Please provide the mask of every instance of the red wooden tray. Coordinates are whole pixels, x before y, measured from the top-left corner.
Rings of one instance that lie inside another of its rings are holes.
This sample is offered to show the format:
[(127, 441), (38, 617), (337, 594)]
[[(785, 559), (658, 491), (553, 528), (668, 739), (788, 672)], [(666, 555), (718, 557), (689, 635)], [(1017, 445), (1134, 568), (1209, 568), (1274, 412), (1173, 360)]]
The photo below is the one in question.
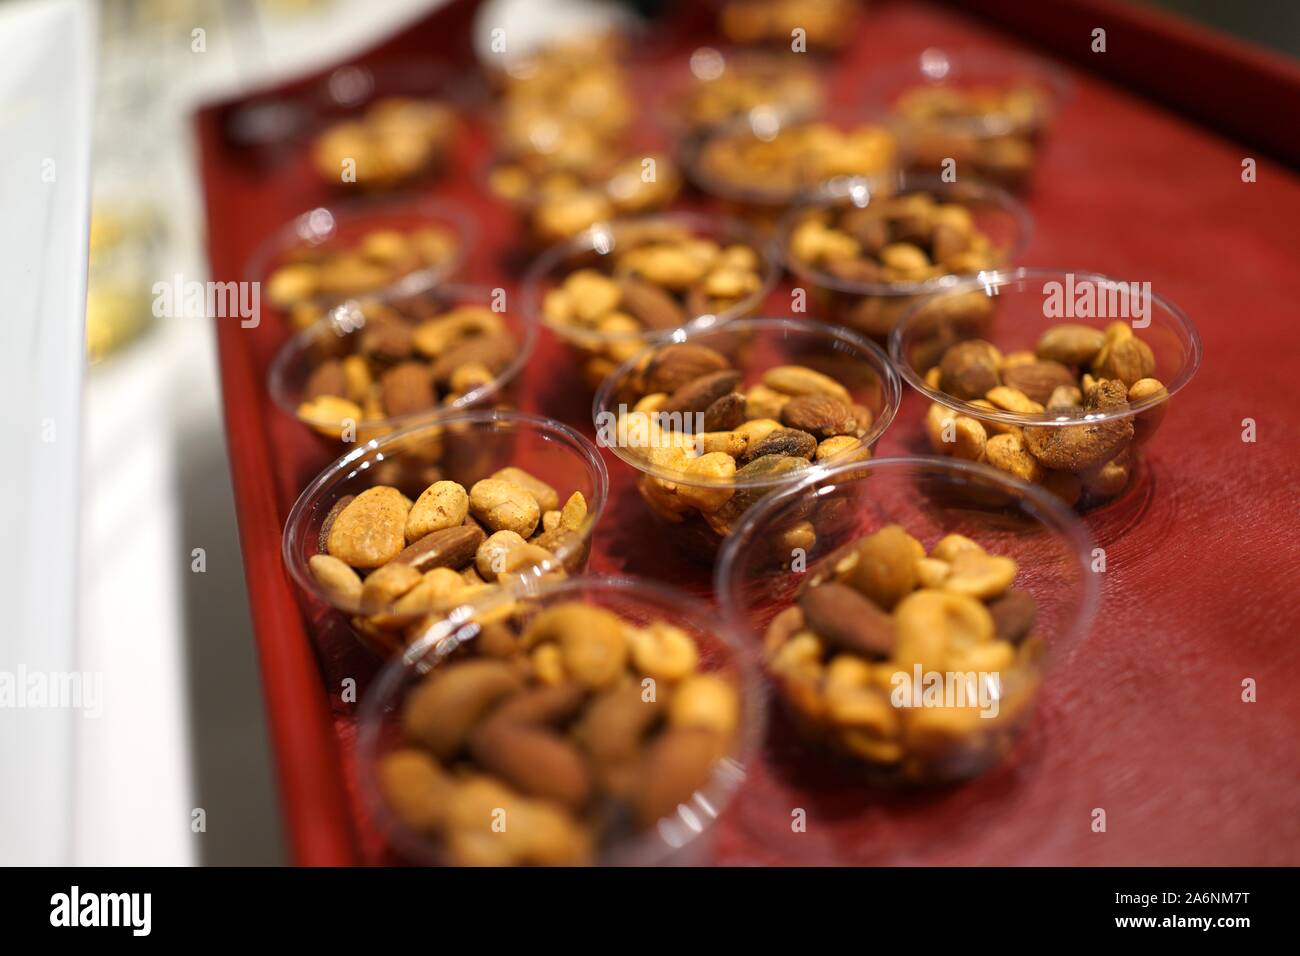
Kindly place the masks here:
[[(1199, 323), (1206, 352), (1200, 374), (1176, 400), (1150, 451), (1150, 466), (1138, 492), (1086, 519), (1108, 556), (1101, 613), (1079, 656), (1047, 684), (1035, 728), (1003, 767), (965, 787), (894, 797), (867, 790), (810, 759), (778, 723), (720, 832), (719, 863), (1300, 864), (1300, 671), (1296, 467), (1299, 280), (1295, 264), (1300, 178), (1262, 151), (1296, 162), (1297, 73), (1294, 64), (1172, 21), (1101, 2), (1063, 1), (1059, 20), (1044, 14), (1049, 5), (992, 0), (968, 5), (1100, 72), (1119, 76), (1128, 89), (1072, 67), (1075, 94), (1051, 131), (1029, 203), (1038, 226), (1022, 264), (1086, 268), (1151, 282)], [(343, 678), (356, 677), (363, 692), (378, 663), (335, 624), (305, 621), (280, 559), (280, 528), (300, 488), (331, 459), (331, 451), (271, 405), (265, 387), (266, 364), (287, 333), (270, 322), (248, 330), (233, 319), (217, 321), (221, 376), (240, 530), (291, 856), (302, 865), (385, 862), (383, 842), (363, 815), (351, 774), (354, 706), (339, 699)], [(232, 148), (223, 133), (233, 102), (206, 107), (197, 117), (213, 279), (238, 280), (255, 244), (290, 216), (334, 198), (308, 174), (302, 149), (276, 158)], [(832, 67), (835, 94), (849, 101), (876, 64), (917, 53), (925, 47), (1012, 49), (1025, 43), (947, 8), (885, 2), (860, 19), (852, 46)], [(624, 466), (610, 455), (611, 502), (596, 536), (592, 570), (641, 574), (707, 593), (708, 575), (659, 545)], [(517, 289), (518, 262), (503, 255), (517, 237), (513, 217), (480, 190), (488, 130), (473, 122), (450, 173), (427, 191), (464, 203), (479, 222), (479, 245), (465, 270), (471, 279)], [(421, 54), (469, 70), (471, 1), (438, 11), (360, 59), (371, 62)], [(559, 345), (545, 333), (523, 381), (521, 406), (590, 431), (588, 395), (568, 392), (569, 367)], [(922, 402), (910, 394), (878, 453), (914, 451)], [(706, 36), (683, 16), (666, 28), (654, 56), (678, 55)], [(1178, 105), (1195, 104), (1204, 126), (1129, 92), (1135, 85)], [(1107, 27), (1109, 54), (1088, 56), (1091, 25)], [(808, 833), (791, 834), (789, 822), (796, 806), (807, 811)], [(1245, 155), (1259, 160), (1258, 183), (1240, 180)], [(1091, 831), (1093, 808), (1106, 809), (1108, 832)], [(1242, 443), (1245, 418), (1257, 421), (1258, 442)], [(1240, 701), (1247, 677), (1258, 685), (1258, 703)], [(784, 315), (790, 299), (779, 289), (768, 308)], [(1248, 148), (1224, 137), (1229, 128), (1255, 145)]]

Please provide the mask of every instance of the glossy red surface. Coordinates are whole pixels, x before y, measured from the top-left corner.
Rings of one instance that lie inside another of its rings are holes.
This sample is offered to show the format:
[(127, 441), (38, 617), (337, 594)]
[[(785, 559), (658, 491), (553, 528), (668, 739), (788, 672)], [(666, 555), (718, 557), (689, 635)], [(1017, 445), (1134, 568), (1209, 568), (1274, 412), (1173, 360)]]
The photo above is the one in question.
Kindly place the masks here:
[[(971, 784), (939, 792), (887, 794), (869, 790), (811, 756), (778, 717), (747, 785), (722, 824), (715, 855), (719, 863), (1300, 864), (1300, 626), (1297, 467), (1300, 274), (1295, 261), (1300, 177), (1260, 156), (1257, 183), (1241, 182), (1244, 147), (1087, 72), (1070, 69), (1075, 93), (1049, 135), (1028, 202), (1038, 227), (1021, 264), (1078, 267), (1148, 282), (1185, 309), (1204, 336), (1205, 358), (1199, 374), (1172, 405), (1137, 491), (1086, 518), (1107, 559), (1101, 611), (1078, 656), (1047, 683), (1035, 727), (1004, 766)], [(221, 376), (242, 543), (291, 853), (300, 864), (385, 862), (383, 842), (362, 816), (349, 772), (354, 706), (339, 699), (343, 678), (372, 679), (378, 662), (333, 619), (306, 619), (280, 561), (280, 530), (299, 489), (332, 459), (334, 450), (273, 407), (265, 391), (266, 364), (287, 333), (270, 319), (254, 330), (218, 319)], [(202, 110), (197, 119), (213, 279), (236, 280), (255, 245), (283, 220), (334, 197), (311, 177), (301, 146), (257, 159), (225, 142), (225, 104)], [(848, 103), (873, 65), (935, 46), (1014, 49), (1016, 41), (941, 7), (886, 3), (858, 22), (854, 44), (831, 68), (835, 95)], [(596, 539), (592, 570), (641, 574), (708, 594), (710, 569), (688, 565), (657, 539), (625, 466), (608, 454), (612, 497)], [(470, 279), (516, 290), (520, 274), (516, 221), (480, 190), (488, 131), (474, 121), (459, 145), (451, 173), (427, 189), (467, 205), (479, 223), (480, 243), (465, 272)], [(576, 391), (564, 348), (545, 332), (523, 382), (521, 406), (590, 430), (588, 394)], [(369, 56), (378, 59), (440, 51), (454, 66), (468, 58), (469, 2), (423, 20)], [(906, 394), (901, 415), (882, 439), (878, 455), (917, 451), (922, 402)], [(1189, 84), (1212, 83), (1191, 60), (1179, 64)], [(769, 314), (788, 314), (787, 285), (769, 299)], [(652, 55), (680, 55), (688, 45), (666, 38)], [(807, 833), (792, 832), (792, 811), (806, 810)], [(1257, 682), (1258, 703), (1240, 700), (1246, 679)], [(1257, 422), (1258, 441), (1242, 442), (1243, 420)], [(1106, 833), (1091, 830), (1095, 808), (1106, 810)]]

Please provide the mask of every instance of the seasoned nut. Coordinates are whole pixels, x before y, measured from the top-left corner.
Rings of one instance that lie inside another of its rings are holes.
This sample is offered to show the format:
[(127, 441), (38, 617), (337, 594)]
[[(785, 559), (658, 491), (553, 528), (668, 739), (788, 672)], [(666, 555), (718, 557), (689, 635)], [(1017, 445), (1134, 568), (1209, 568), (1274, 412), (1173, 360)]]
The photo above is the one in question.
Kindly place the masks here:
[(502, 530), (494, 533), (482, 541), (478, 548), (475, 558), (475, 567), (480, 576), (486, 581), (495, 581), (506, 569), (506, 558), (508, 553), (527, 544), (524, 538), (514, 531)]
[(730, 736), (735, 730), (739, 720), (739, 700), (735, 689), (730, 681), (716, 674), (703, 673), (685, 678), (675, 689), (668, 704), (668, 721), (674, 727), (710, 730), (724, 739)]
[(850, 435), (842, 435), (826, 439), (819, 443), (815, 455), (815, 460), (819, 462), (843, 454), (856, 447), (860, 447), (859, 453), (853, 456), (852, 460), (867, 460), (871, 454), (869, 449), (861, 445), (861, 439)]
[[(1108, 461), (1133, 438), (1134, 426), (1131, 416), (1090, 421), (1082, 424), (1051, 427), (1025, 427), (1024, 432), (1025, 446), (1047, 468), (1080, 472)], [(1102, 410), (1127, 406), (1127, 390), (1122, 382), (1109, 380), (1096, 386), (1088, 396), (1085, 408)]]
[(1066, 366), (1084, 366), (1091, 363), (1106, 342), (1103, 331), (1088, 326), (1073, 324), (1062, 324), (1047, 330), (1040, 338), (1035, 349), (1036, 355), (1041, 359), (1055, 361)]
[(438, 668), (410, 693), (403, 710), (402, 727), (407, 738), (421, 744), (443, 760), (455, 756), (480, 718), (505, 696), (517, 692), (521, 687), (520, 679), (511, 664), (494, 660), (471, 660)]
[[(416, 584), (397, 599), (392, 608), (393, 614), (401, 621), (406, 615), (426, 613), (444, 608), (454, 596), (463, 595), (471, 587), (460, 574), (448, 567), (438, 567), (424, 573)], [(381, 625), (386, 622), (382, 616), (371, 619)]]
[(406, 361), (398, 364), (384, 372), (380, 377), (383, 405), (388, 415), (394, 417), (409, 415), (433, 408), (436, 403), (429, 367), (420, 362)]
[(405, 529), (406, 542), (413, 542), (431, 532), (462, 525), (468, 513), (469, 501), (465, 490), (459, 483), (444, 480), (433, 483), (418, 498), (408, 514)]
[(560, 513), (559, 528), (568, 531), (577, 531), (581, 530), (586, 521), (588, 514), (588, 506), (585, 498), (582, 493), (575, 491), (565, 503)]
[(512, 482), (499, 479), (483, 479), (474, 484), (469, 494), (470, 508), (475, 517), (493, 530), (512, 530), (526, 538), (531, 536), (540, 518), (541, 509), (536, 498), (524, 488)]
[(764, 456), (775, 455), (806, 459), (811, 459), (817, 448), (817, 439), (806, 432), (791, 428), (780, 428), (771, 431), (756, 443), (750, 442), (741, 460), (747, 463)]
[(325, 591), (333, 604), (346, 610), (352, 610), (359, 606), (362, 594), (362, 581), (352, 567), (335, 557), (325, 554), (315, 554), (309, 560), (309, 567), (316, 581)]
[(501, 469), (489, 476), (489, 478), (510, 482), (524, 489), (530, 493), (543, 511), (556, 510), (560, 508), (560, 501), (558, 493), (553, 487), (520, 468), (510, 466)]
[(655, 284), (628, 275), (621, 280), (621, 306), (648, 329), (656, 331), (666, 331), (678, 328), (687, 322), (687, 317), (674, 297)]
[(784, 405), (792, 400), (792, 396), (779, 392), (762, 384), (758, 384), (751, 387), (745, 394), (746, 401), (745, 412), (746, 419), (779, 419)]
[(746, 419), (746, 398), (735, 391), (716, 399), (703, 413), (703, 430), (707, 433), (729, 431), (741, 425)]
[(800, 596), (799, 605), (807, 625), (828, 644), (868, 657), (885, 657), (892, 651), (895, 639), (892, 619), (874, 603), (852, 588), (832, 581), (808, 589)]
[(916, 586), (916, 559), (926, 556), (919, 542), (898, 525), (888, 525), (862, 540), (857, 548), (858, 561), (850, 573), (849, 582), (882, 609), (889, 610)]
[(365, 417), (362, 408), (354, 403), (336, 396), (322, 395), (312, 400), (301, 403), (297, 409), (297, 414), (314, 428), (318, 432), (328, 437), (341, 438), (350, 427), (354, 432), (357, 423)]
[(946, 350), (940, 363), (940, 388), (945, 392), (963, 400), (980, 398), (999, 385), (999, 377), (996, 354), (992, 352), (989, 344), (980, 340), (968, 340), (954, 345)]
[(998, 408), (1021, 414), (1039, 414), (1044, 410), (1042, 405), (1018, 390), (1007, 386), (1000, 386), (989, 390), (985, 397)]
[[(683, 474), (688, 478), (702, 479), (714, 482), (724, 482), (734, 478), (737, 470), (735, 460), (722, 452), (712, 452), (687, 461)], [(676, 486), (676, 493), (681, 500), (703, 512), (715, 512), (734, 496), (734, 488), (728, 486), (718, 487), (697, 486), (684, 482)]]
[(976, 542), (965, 536), (953, 533), (945, 536), (938, 541), (930, 554), (932, 558), (951, 564), (959, 554), (968, 551), (984, 553), (984, 549)]
[(376, 568), (395, 558), (402, 551), (405, 544), (405, 526), (411, 503), (397, 489), (385, 486), (377, 486), (362, 492), (335, 519), (328, 536), (328, 553), (356, 568)]
[(780, 414), (782, 422), (791, 428), (812, 434), (820, 440), (843, 435), (853, 435), (860, 427), (850, 405), (826, 395), (807, 395), (793, 397), (782, 406)]
[(1044, 469), (1035, 457), (1028, 452), (1020, 435), (1008, 433), (996, 435), (988, 440), (985, 449), (985, 460), (994, 467), (1014, 475), (1027, 482), (1041, 482), (1045, 474)]
[(699, 658), (695, 643), (685, 631), (663, 622), (654, 622), (650, 626), (636, 631), (632, 636), (632, 664), (648, 677), (668, 682), (680, 681), (696, 670)]
[(623, 672), (627, 658), (627, 644), (621, 619), (605, 609), (577, 602), (566, 602), (545, 609), (532, 620), (521, 638), (525, 649), (544, 642), (556, 642), (560, 645), (565, 671), (586, 686), (598, 688), (611, 686)]
[(1016, 563), (1011, 558), (967, 550), (956, 554), (950, 565), (950, 572), (942, 584), (942, 590), (983, 600), (991, 599), (1003, 593), (1014, 581), (1017, 571)]
[(732, 392), (741, 380), (741, 373), (737, 371), (720, 371), (703, 376), (686, 383), (672, 393), (661, 409), (661, 414), (680, 414), (703, 413), (718, 399)]
[(926, 432), (932, 448), (939, 453), (977, 462), (983, 457), (988, 437), (984, 425), (971, 417), (959, 414), (943, 405), (933, 402), (927, 413), (925, 423)]
[(1145, 342), (1130, 333), (1128, 337), (1114, 343), (1104, 346), (1093, 367), (1094, 374), (1109, 379), (1118, 379), (1128, 387), (1143, 379), (1148, 378), (1154, 372), (1155, 362), (1152, 350)]
[(1047, 409), (1073, 409), (1083, 406), (1083, 392), (1076, 386), (1070, 385), (1056, 387), (1045, 404)]
[(476, 552), (485, 536), (481, 528), (471, 522), (460, 526), (438, 530), (426, 534), (408, 546), (392, 559), (393, 563), (409, 564), (423, 573), (440, 567), (461, 568), (473, 560)]
[(763, 384), (776, 391), (793, 396), (808, 395), (827, 395), (846, 403), (851, 403), (851, 397), (843, 385), (828, 376), (814, 370), (801, 366), (780, 366), (767, 369), (762, 378)]
[(1139, 413), (1135, 421), (1135, 440), (1139, 443), (1144, 442), (1160, 426), (1167, 409), (1167, 403), (1162, 400), (1167, 397), (1167, 391), (1161, 382), (1153, 378), (1143, 378), (1130, 385), (1127, 397), (1129, 404), (1135, 404), (1153, 399), (1158, 403)]

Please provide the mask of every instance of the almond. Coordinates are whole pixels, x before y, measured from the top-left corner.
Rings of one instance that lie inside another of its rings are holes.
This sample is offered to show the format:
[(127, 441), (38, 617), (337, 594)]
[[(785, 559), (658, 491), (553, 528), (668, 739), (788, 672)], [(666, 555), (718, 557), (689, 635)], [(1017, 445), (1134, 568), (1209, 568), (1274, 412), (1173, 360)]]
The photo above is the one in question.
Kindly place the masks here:
[(395, 417), (413, 414), (432, 408), (436, 402), (428, 367), (422, 363), (413, 361), (404, 361), (386, 371), (381, 376), (382, 401), (387, 415)]
[(730, 431), (740, 426), (746, 419), (747, 400), (742, 394), (731, 392), (714, 401), (704, 412), (703, 431), (707, 433)]
[(489, 710), (503, 698), (520, 690), (521, 680), (515, 667), (510, 663), (494, 660), (470, 660), (437, 668), (407, 697), (402, 714), (403, 731), (409, 739), (422, 745), (445, 761), (458, 753), (472, 730)]
[(809, 433), (821, 439), (854, 433), (858, 427), (853, 408), (847, 404), (827, 395), (807, 395), (793, 397), (781, 407), (781, 421), (791, 428)]
[(1001, 373), (1002, 382), (1007, 386), (1017, 389), (1034, 401), (1044, 405), (1048, 404), (1057, 388), (1077, 386), (1077, 379), (1070, 369), (1058, 362), (1051, 360), (1040, 360), (1034, 362), (1004, 368)]
[(474, 560), (479, 546), (485, 539), (485, 533), (475, 524), (465, 524), (454, 527), (436, 530), (426, 534), (402, 550), (392, 558), (392, 562), (410, 565), (422, 573), (440, 567), (459, 569)]
[(895, 638), (892, 618), (867, 598), (852, 588), (835, 582), (829, 582), (805, 591), (798, 601), (808, 627), (829, 644), (866, 657), (887, 657), (893, 649)]
[(680, 804), (689, 801), (696, 791), (708, 783), (715, 765), (722, 754), (722, 746), (718, 736), (710, 731), (691, 728), (670, 729), (657, 738), (648, 750), (641, 768), (641, 782), (634, 795), (636, 817), (641, 826), (649, 828), (659, 820), (672, 814)]
[(712, 373), (686, 383), (673, 392), (659, 412), (669, 414), (687, 414), (706, 411), (715, 401), (733, 391), (740, 382), (742, 374), (738, 371), (731, 370)]
[(401, 553), (405, 542), (405, 526), (411, 503), (394, 487), (378, 486), (366, 490), (349, 503), (337, 516), (330, 529), (327, 540), (327, 552), (356, 568), (378, 568)]
[(354, 500), (355, 496), (349, 494), (341, 497), (335, 501), (323, 520), (318, 533), (318, 550), (323, 553), (328, 553), (328, 540), (330, 531), (339, 514)]
[(452, 375), (463, 366), (477, 364), (486, 368), (494, 375), (499, 374), (518, 353), (518, 344), (508, 335), (482, 335), (467, 340), (452, 347), (433, 363), (430, 374), (434, 382), (443, 387), (449, 386)]
[(773, 455), (810, 460), (815, 453), (818, 442), (814, 436), (805, 431), (792, 428), (778, 428), (769, 432), (760, 440), (747, 448), (742, 458), (745, 463), (751, 463), (760, 458)]
[(628, 276), (621, 280), (621, 303), (624, 310), (638, 320), (649, 330), (664, 331), (675, 329), (685, 324), (688, 319), (681, 307), (671, 295), (656, 285), (634, 277)]
[(940, 363), (940, 387), (944, 392), (964, 400), (983, 398), (987, 392), (1000, 385), (995, 355), (987, 343), (980, 340), (968, 340), (954, 345), (946, 350)]
[(506, 720), (498, 720), (494, 716), (472, 733), (469, 739), (469, 752), (479, 764), (521, 793), (554, 801), (577, 811), (587, 802), (591, 791), (590, 775), (579, 751), (562, 737), (548, 730)]
[(1048, 329), (1040, 338), (1035, 349), (1037, 356), (1041, 359), (1055, 361), (1068, 366), (1080, 366), (1089, 364), (1100, 351), (1105, 343), (1105, 337), (1103, 331), (1088, 326), (1076, 324), (1062, 324)]
[(989, 603), (988, 608), (993, 618), (996, 637), (1017, 644), (1029, 634), (1035, 621), (1037, 609), (1035, 599), (1026, 591), (1019, 589), (1011, 589), (999, 598)]
[(329, 359), (316, 367), (308, 377), (303, 394), (303, 400), (310, 401), (321, 396), (346, 397), (346, 384), (342, 363), (336, 359)]
[(722, 354), (708, 347), (688, 342), (668, 345), (657, 352), (645, 372), (646, 393), (662, 393), (671, 394), (687, 383), (711, 373), (728, 370), (731, 364)]

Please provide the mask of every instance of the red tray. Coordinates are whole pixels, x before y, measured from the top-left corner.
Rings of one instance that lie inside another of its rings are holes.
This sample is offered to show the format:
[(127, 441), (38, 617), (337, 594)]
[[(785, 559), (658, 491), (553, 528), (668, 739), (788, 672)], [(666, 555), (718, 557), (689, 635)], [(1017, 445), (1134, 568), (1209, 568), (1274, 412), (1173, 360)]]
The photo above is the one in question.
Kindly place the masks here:
[[(1100, 2), (1068, 1), (1049, 20), (1041, 3), (969, 3), (1022, 36), (999, 33), (946, 7), (880, 3), (860, 19), (852, 46), (832, 67), (835, 94), (850, 100), (874, 65), (931, 47), (1013, 49), (1030, 37), (1071, 57), (1075, 94), (1050, 134), (1029, 202), (1038, 227), (1023, 264), (1087, 268), (1151, 283), (1188, 311), (1204, 335), (1205, 359), (1199, 374), (1178, 398), (1151, 449), (1148, 472), (1137, 492), (1086, 519), (1108, 558), (1101, 613), (1081, 655), (1047, 684), (1035, 727), (1003, 767), (963, 787), (907, 797), (872, 792), (815, 762), (778, 723), (720, 832), (719, 863), (1300, 864), (1300, 693), (1300, 606), (1295, 467), (1298, 435), (1295, 228), (1300, 219), (1300, 177), (1268, 155), (1296, 163), (1299, 80), (1294, 64), (1170, 20)], [(287, 334), (270, 321), (248, 330), (234, 319), (217, 321), (223, 396), (241, 538), (291, 856), (301, 864), (386, 863), (384, 844), (361, 810), (351, 772), (355, 707), (339, 699), (343, 678), (354, 677), (363, 693), (378, 664), (337, 626), (308, 628), (280, 559), (280, 530), (299, 489), (332, 458), (328, 448), (271, 405), (265, 387), (266, 364)], [(257, 242), (292, 215), (334, 198), (308, 174), (303, 151), (261, 160), (229, 145), (223, 131), (230, 110), (243, 102), (211, 105), (196, 116), (213, 279), (237, 280)], [(644, 575), (708, 593), (708, 575), (659, 545), (623, 464), (610, 456), (611, 502), (597, 533), (591, 569)], [(465, 270), (472, 279), (517, 289), (518, 261), (504, 254), (517, 237), (512, 215), (482, 193), (480, 168), (488, 149), (487, 129), (474, 122), (449, 175), (427, 190), (467, 205), (479, 223), (479, 245)], [(454, 69), (469, 69), (472, 1), (439, 10), (358, 60), (435, 55)], [(567, 392), (568, 366), (558, 344), (545, 333), (523, 381), (521, 406), (590, 431), (588, 396)], [(914, 452), (922, 402), (910, 394), (878, 453)], [(679, 55), (705, 36), (682, 16), (667, 26), (653, 56)], [(1133, 87), (1195, 111), (1195, 121), (1133, 94)], [(1109, 54), (1088, 53), (1092, 26), (1107, 28)], [(1241, 182), (1245, 156), (1258, 159), (1258, 183)], [(774, 315), (788, 312), (788, 294), (779, 290), (767, 304)], [(807, 811), (807, 833), (790, 833), (794, 808)], [(1247, 677), (1259, 687), (1257, 704), (1240, 700)], [(1094, 808), (1106, 810), (1107, 833), (1091, 830)], [(1257, 421), (1258, 442), (1241, 441), (1246, 418)]]

